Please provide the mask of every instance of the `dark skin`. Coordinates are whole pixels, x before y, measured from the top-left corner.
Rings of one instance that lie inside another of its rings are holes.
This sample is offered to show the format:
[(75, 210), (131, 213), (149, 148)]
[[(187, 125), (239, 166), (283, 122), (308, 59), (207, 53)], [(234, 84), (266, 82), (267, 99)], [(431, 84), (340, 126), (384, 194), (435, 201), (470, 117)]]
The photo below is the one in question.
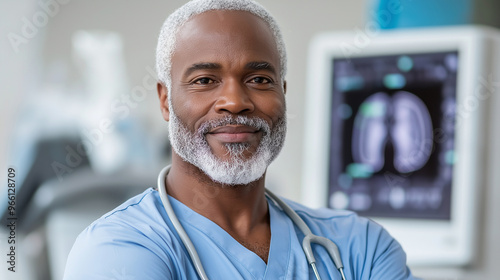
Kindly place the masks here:
[[(158, 83), (158, 92), (162, 114), (166, 121), (170, 121), (170, 112), (168, 106), (168, 95), (172, 94), (172, 105), (181, 122), (192, 132), (196, 131), (202, 123), (212, 119), (218, 119), (225, 115), (243, 115), (260, 117), (273, 127), (284, 114), (286, 83), (281, 81), (279, 54), (271, 31), (264, 21), (248, 12), (238, 11), (210, 11), (192, 17), (179, 31), (176, 38), (176, 49), (172, 58), (172, 93), (162, 83)], [(166, 179), (167, 193), (200, 214), (214, 222), (222, 228), (241, 244), (258, 255), (267, 263), (271, 237), (269, 211), (265, 195), (265, 176), (247, 185), (229, 186), (215, 182), (198, 168), (185, 161), (173, 150), (171, 170)], [(250, 147), (244, 156), (249, 157), (254, 154), (262, 138), (262, 132), (243, 126), (225, 126), (209, 132), (206, 138), (213, 154), (223, 160), (229, 156), (224, 143), (249, 143)]]

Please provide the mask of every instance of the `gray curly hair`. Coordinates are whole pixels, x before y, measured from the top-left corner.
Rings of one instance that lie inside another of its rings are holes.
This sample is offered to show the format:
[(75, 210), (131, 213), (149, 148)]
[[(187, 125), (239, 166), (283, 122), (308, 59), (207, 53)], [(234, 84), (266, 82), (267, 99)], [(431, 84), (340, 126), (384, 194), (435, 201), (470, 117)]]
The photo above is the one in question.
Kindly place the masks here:
[(283, 82), (286, 74), (286, 62), (287, 60), (285, 47), (281, 32), (274, 18), (263, 6), (252, 0), (194, 0), (185, 4), (170, 15), (165, 21), (161, 29), (158, 41), (156, 53), (156, 70), (158, 75), (158, 79), (166, 86), (168, 91), (171, 92), (171, 78), (172, 56), (175, 49), (177, 32), (190, 18), (201, 13), (212, 10), (225, 10), (246, 11), (260, 18), (266, 22), (271, 30), (274, 36), (280, 58), (280, 77)]

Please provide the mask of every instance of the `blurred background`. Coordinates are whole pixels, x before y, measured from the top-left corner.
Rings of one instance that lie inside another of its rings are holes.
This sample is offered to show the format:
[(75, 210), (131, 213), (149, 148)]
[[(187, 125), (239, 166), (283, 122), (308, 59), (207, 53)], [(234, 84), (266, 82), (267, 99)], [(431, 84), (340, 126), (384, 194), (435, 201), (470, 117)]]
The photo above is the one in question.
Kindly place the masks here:
[[(16, 273), (8, 272), (11, 235), (7, 226), (9, 196), (6, 186), (1, 188), (0, 211), (3, 215), (0, 236), (0, 279), (61, 279), (67, 254), (77, 234), (88, 224), (123, 201), (149, 187), (155, 187), (157, 172), (170, 161), (170, 148), (167, 136), (167, 126), (160, 114), (156, 93), (155, 50), (160, 28), (167, 15), (187, 1), (173, 0), (122, 1), (74, 0), (2, 0), (0, 4), (0, 78), (2, 89), (0, 96), (0, 179), (16, 178)], [(281, 195), (296, 201), (301, 201), (305, 115), (306, 85), (309, 43), (317, 33), (327, 31), (345, 31), (355, 33), (366, 28), (366, 24), (381, 15), (381, 7), (393, 6), (401, 10), (397, 17), (379, 29), (392, 29), (465, 24), (481, 24), (500, 28), (500, 4), (496, 1), (459, 1), (310, 0), (260, 0), (262, 4), (275, 16), (282, 29), (288, 53), (287, 98), (289, 121), (287, 140), (281, 155), (271, 166), (267, 174), (268, 186)], [(496, 279), (500, 269), (493, 261), (500, 257), (500, 230), (498, 226), (479, 229), (479, 260), (467, 266), (415, 268), (414, 273), (430, 279)], [(498, 217), (489, 214), (483, 224), (498, 224)], [(497, 196), (488, 201), (499, 201)]]

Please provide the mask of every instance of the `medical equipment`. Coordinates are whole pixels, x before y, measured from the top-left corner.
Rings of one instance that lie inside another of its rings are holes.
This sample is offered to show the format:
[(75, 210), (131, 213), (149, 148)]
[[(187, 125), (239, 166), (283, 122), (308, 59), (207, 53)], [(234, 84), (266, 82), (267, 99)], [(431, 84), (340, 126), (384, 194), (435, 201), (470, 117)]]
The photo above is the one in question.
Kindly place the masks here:
[[(305, 235), (302, 246), (307, 259), (312, 268), (317, 280), (321, 279), (316, 267), (316, 261), (311, 247), (311, 243), (315, 243), (325, 247), (334, 263), (340, 273), (343, 280), (345, 280), (345, 276), (343, 270), (343, 266), (338, 248), (334, 242), (324, 237), (314, 235), (306, 224), (294, 210), (292, 209), (284, 202), (270, 191), (266, 189), (266, 195), (283, 209), (283, 210), (301, 231)], [(166, 166), (159, 174), (158, 179), (158, 189), (162, 202), (169, 217), (187, 250), (195, 267), (199, 277), (203, 280), (208, 280), (208, 278), (194, 246), (189, 237), (180, 223), (168, 199), (166, 192), (165, 178), (170, 169), (170, 166)]]
[(491, 28), (474, 26), (399, 30), (375, 33), (339, 32), (320, 34), (312, 40), (309, 57), (309, 74), (307, 98), (302, 193), (302, 204), (312, 208), (325, 207), (352, 210), (381, 224), (406, 250), (409, 266), (439, 266), (468, 265), (476, 260), (478, 235), (481, 229), (479, 213), (486, 210), (480, 200), (499, 184), (495, 176), (500, 165), (497, 149), (500, 132), (498, 128), (498, 113), (500, 106), (500, 87), (496, 86), (500, 72), (500, 31)]

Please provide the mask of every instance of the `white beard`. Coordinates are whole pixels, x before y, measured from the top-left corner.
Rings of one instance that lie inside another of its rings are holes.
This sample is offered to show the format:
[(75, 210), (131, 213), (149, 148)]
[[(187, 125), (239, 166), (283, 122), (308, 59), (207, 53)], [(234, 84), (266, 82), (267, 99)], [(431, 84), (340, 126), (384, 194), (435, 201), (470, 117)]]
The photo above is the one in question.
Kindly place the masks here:
[[(212, 120), (206, 122), (201, 125), (197, 132), (191, 132), (176, 115), (170, 106), (169, 136), (171, 144), (175, 152), (184, 160), (199, 168), (214, 181), (220, 183), (227, 185), (246, 185), (261, 178), (269, 165), (278, 155), (284, 143), (286, 132), (286, 117), (284, 113), (272, 129), (269, 126), (266, 121), (260, 118), (256, 117), (249, 118), (245, 116), (241, 116), (233, 117), (228, 115), (220, 119)], [(249, 148), (248, 143), (229, 143), (225, 145), (228, 153), (230, 155), (229, 160), (222, 160), (213, 154), (209, 145), (206, 139), (206, 133), (216, 127), (227, 125), (237, 125), (235, 124), (249, 126), (262, 131), (262, 137), (258, 147), (254, 154), (248, 159), (244, 159), (244, 154)]]

